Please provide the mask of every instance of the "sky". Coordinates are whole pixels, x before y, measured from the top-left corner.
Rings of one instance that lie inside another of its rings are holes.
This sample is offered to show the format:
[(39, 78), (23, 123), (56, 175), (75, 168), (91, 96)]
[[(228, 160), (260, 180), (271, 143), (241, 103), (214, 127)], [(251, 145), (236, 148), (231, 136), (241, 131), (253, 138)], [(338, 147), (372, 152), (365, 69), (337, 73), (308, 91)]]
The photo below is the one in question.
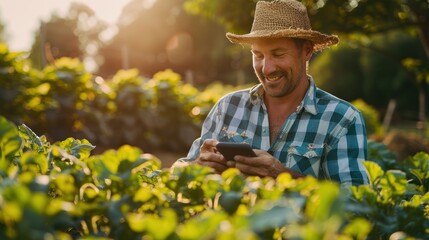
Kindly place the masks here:
[(11, 52), (12, 51), (27, 51), (31, 49), (34, 34), (40, 25), (41, 20), (48, 21), (53, 13), (56, 13), (60, 16), (65, 16), (72, 2), (82, 2), (91, 8), (99, 19), (103, 20), (110, 24), (114, 24), (120, 16), (122, 9), (130, 0), (0, 0), (0, 21), (5, 24), (5, 32), (7, 35), (7, 44)]

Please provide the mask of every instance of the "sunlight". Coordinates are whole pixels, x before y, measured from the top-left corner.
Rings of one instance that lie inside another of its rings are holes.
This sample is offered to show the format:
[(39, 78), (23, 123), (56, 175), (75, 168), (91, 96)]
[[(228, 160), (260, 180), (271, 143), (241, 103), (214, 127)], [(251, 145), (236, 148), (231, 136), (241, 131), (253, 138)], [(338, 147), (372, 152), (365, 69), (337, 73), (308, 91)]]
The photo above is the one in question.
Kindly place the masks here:
[[(8, 38), (6, 39), (9, 47), (12, 51), (28, 51), (31, 47), (34, 34), (38, 29), (41, 21), (47, 21), (51, 18), (52, 14), (56, 14), (63, 17), (69, 9), (72, 2), (77, 2), (85, 4), (93, 10), (98, 18), (103, 21), (112, 26), (116, 23), (121, 13), (124, 6), (128, 4), (131, 0), (64, 0), (60, 1), (56, 0), (41, 0), (37, 1), (29, 0), (16, 0), (12, 1), (0, 1), (0, 19), (5, 25)], [(147, 6), (151, 6), (155, 0), (146, 0)], [(111, 32), (104, 37), (111, 36)]]

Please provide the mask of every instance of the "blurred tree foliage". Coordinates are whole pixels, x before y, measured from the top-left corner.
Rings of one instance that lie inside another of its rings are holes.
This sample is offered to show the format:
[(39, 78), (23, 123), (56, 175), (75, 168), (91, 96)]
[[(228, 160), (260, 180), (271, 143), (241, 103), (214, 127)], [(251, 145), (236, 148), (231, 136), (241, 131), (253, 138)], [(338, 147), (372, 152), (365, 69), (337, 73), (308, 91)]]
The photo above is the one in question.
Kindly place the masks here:
[(124, 8), (118, 24), (118, 32), (113, 38), (100, 52), (104, 60), (98, 73), (103, 76), (110, 76), (120, 69), (137, 68), (143, 75), (150, 76), (159, 71), (166, 69), (172, 69), (183, 76), (185, 81), (192, 82), (196, 85), (206, 85), (208, 80), (220, 80), (229, 79), (234, 66), (234, 61), (226, 49), (231, 46), (225, 37), (223, 27), (213, 21), (189, 14), (182, 7), (184, 0), (159, 0), (149, 7), (146, 0), (133, 0)]
[(197, 136), (200, 129), (200, 115), (205, 113), (197, 111), (196, 104), (208, 105), (196, 101), (197, 89), (189, 84), (184, 84), (180, 75), (170, 70), (159, 72), (150, 78), (142, 77), (137, 69), (120, 70), (110, 80), (94, 76), (85, 69), (83, 64), (79, 59), (63, 58), (58, 59), (41, 70), (32, 68), (30, 64), (17, 53), (10, 52), (5, 44), (0, 44), (0, 114), (18, 124), (26, 124), (37, 132), (42, 134), (52, 141), (60, 141), (68, 137), (85, 138), (96, 144), (99, 150), (119, 147), (125, 144), (133, 145), (150, 151), (160, 148), (166, 151), (185, 151)]
[[(332, 50), (317, 54), (310, 65), (310, 73), (316, 76), (315, 79), (319, 87), (328, 91), (341, 98), (351, 101), (358, 98), (363, 98), (370, 104), (378, 109), (385, 109), (390, 99), (395, 99), (397, 102), (397, 110), (401, 112), (401, 115), (410, 118), (417, 118), (415, 114), (418, 110), (418, 90), (419, 86), (415, 75), (402, 65), (402, 60), (408, 58), (412, 58), (424, 62), (426, 57), (422, 46), (417, 38), (399, 31), (393, 31), (386, 34), (382, 34), (374, 35), (371, 42), (365, 47), (359, 46), (350, 41), (344, 42)], [(429, 110), (428, 105), (425, 110)]]
[(6, 42), (7, 38), (7, 37), (5, 29), (6, 28), (3, 22), (2, 16), (1, 15), (1, 11), (0, 14), (0, 42)]
[(100, 38), (100, 34), (107, 28), (106, 24), (97, 19), (93, 10), (84, 4), (78, 3), (72, 3), (66, 17), (61, 17), (57, 15), (53, 14), (49, 21), (40, 23), (40, 31), (36, 32), (30, 53), (30, 58), (34, 67), (41, 69), (45, 67), (48, 63), (52, 63), (57, 59), (63, 57), (78, 58), (83, 61), (89, 57), (94, 64), (98, 61), (97, 56), (98, 49), (102, 46), (103, 43)]
[(25, 122), (33, 117), (28, 105), (30, 98), (26, 91), (37, 86), (37, 81), (34, 81), (36, 74), (31, 68), (29, 62), (25, 60), (21, 53), (10, 53), (6, 44), (0, 42), (0, 107), (2, 115), (15, 122)]
[(357, 99), (351, 102), (356, 108), (360, 110), (363, 116), (366, 127), (367, 134), (370, 136), (373, 135), (382, 136), (384, 132), (382, 131), (384, 131), (381, 125), (380, 119), (380, 115), (378, 111), (370, 105), (365, 102), (361, 99)]
[[(413, 28), (417, 30), (426, 52), (426, 54), (429, 58), (429, 3), (425, 0), (385, 0), (373, 1), (351, 0), (346, 1), (340, 0), (300, 0), (308, 9), (313, 29), (319, 30), (323, 32), (334, 33), (358, 33), (369, 34), (386, 32), (392, 30)], [(257, 0), (241, 0), (237, 1), (221, 0), (216, 1), (204, 0), (186, 0), (185, 4), (186, 8), (193, 13), (209, 17), (222, 23), (230, 31), (241, 33), (248, 32), (252, 24), (254, 11)]]
[[(207, 85), (216, 80), (231, 84), (256, 82), (251, 65), (251, 58), (248, 49), (229, 43), (225, 37), (225, 30), (241, 33), (247, 32), (251, 27), (256, 0), (217, 1), (199, 0), (158, 0), (149, 6), (147, 0), (132, 0), (123, 10), (117, 26), (118, 32), (110, 41), (106, 41), (99, 36), (107, 26), (98, 20), (91, 9), (83, 4), (74, 4), (66, 17), (52, 16), (51, 20), (41, 24), (41, 32), (37, 34), (31, 52), (32, 65), (42, 70), (46, 63), (53, 63), (62, 56), (77, 58), (84, 62), (89, 55), (100, 67), (97, 74), (111, 79), (120, 69), (138, 69), (140, 75), (149, 78), (158, 72), (168, 68), (181, 75), (183, 80), (198, 87)], [(316, 55), (310, 67), (312, 72), (318, 71), (314, 79), (321, 82), (324, 88), (348, 100), (360, 98), (382, 110), (390, 99), (395, 98), (402, 113), (415, 116), (415, 111), (420, 111), (420, 116), (424, 116), (425, 102), (429, 78), (429, 67), (426, 40), (429, 2), (421, 0), (386, 0), (374, 1), (352, 0), (301, 0), (308, 8), (314, 29), (329, 33), (341, 34), (341, 41), (338, 47)], [(326, 63), (332, 60), (335, 64)]]

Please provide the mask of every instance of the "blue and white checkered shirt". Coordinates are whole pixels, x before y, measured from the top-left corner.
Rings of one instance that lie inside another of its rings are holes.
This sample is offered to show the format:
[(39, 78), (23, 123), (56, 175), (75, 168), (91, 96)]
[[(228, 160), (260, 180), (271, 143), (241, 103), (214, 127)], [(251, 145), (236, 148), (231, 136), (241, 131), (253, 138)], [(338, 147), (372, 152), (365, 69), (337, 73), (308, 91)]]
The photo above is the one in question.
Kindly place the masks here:
[(194, 141), (186, 158), (179, 159), (178, 161), (192, 161), (198, 157), (201, 144), (207, 139), (216, 139), (220, 141), (237, 142), (245, 142), (249, 144), (255, 149), (262, 149), (267, 151), (289, 168), (295, 171), (321, 179), (330, 179), (346, 185), (368, 184), (368, 177), (362, 162), (367, 158), (367, 140), (364, 122), (361, 113), (349, 103), (338, 98), (316, 87), (313, 78), (309, 76), (310, 86), (303, 100), (297, 108), (284, 123), (280, 132), (272, 144), (270, 144), (268, 112), (263, 101), (264, 90), (261, 84), (248, 89), (237, 91), (226, 95), (219, 100), (211, 110), (203, 124), (200, 138)]

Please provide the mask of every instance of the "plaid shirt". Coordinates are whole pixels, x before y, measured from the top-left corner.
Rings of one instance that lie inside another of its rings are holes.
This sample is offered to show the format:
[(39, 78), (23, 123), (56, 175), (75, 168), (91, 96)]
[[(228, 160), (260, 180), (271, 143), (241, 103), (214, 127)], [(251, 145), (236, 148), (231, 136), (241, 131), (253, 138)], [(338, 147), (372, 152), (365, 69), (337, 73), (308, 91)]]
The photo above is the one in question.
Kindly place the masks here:
[(201, 137), (194, 141), (186, 158), (179, 159), (178, 161), (192, 161), (198, 157), (201, 145), (205, 139), (213, 138), (220, 141), (237, 142), (245, 142), (249, 144), (255, 149), (262, 149), (267, 151), (289, 168), (295, 171), (321, 179), (331, 179), (347, 185), (368, 184), (368, 178), (362, 162), (367, 158), (367, 142), (365, 126), (361, 113), (350, 104), (316, 87), (313, 79), (309, 76), (310, 86), (303, 100), (297, 108), (284, 123), (280, 132), (272, 144), (270, 144), (268, 112), (263, 101), (264, 90), (261, 84), (257, 85), (250, 89), (242, 90), (225, 95), (217, 102), (208, 115), (203, 125)]

